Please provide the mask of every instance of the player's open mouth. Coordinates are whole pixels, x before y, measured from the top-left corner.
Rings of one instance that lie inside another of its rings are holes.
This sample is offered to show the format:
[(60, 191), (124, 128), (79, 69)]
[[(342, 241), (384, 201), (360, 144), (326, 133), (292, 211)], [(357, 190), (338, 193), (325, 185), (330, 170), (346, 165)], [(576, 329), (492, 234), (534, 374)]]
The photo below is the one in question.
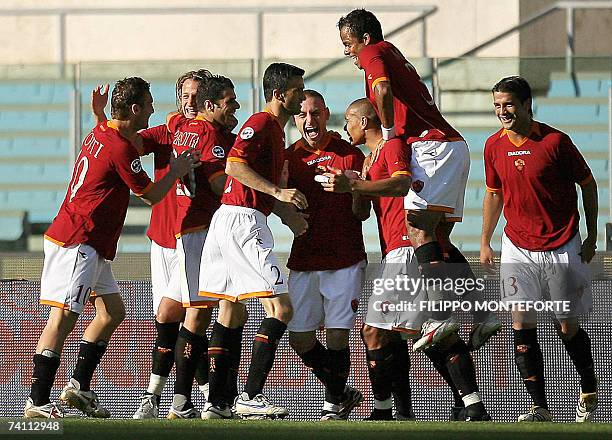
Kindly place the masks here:
[(307, 138), (311, 139), (315, 139), (317, 138), (319, 134), (319, 130), (318, 128), (310, 127), (304, 127), (304, 133)]
[(499, 116), (500, 121), (503, 123), (508, 124), (513, 122), (514, 118), (511, 116)]
[(185, 107), (185, 116), (188, 117), (194, 117), (194, 119), (197, 115), (197, 112), (195, 108), (191, 107)]

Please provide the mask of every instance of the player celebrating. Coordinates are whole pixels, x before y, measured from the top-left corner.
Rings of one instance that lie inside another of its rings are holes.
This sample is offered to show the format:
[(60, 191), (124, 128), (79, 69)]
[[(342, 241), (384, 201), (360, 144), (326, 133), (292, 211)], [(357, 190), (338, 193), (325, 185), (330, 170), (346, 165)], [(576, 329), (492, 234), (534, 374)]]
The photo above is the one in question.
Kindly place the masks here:
[[(322, 184), (327, 191), (351, 192), (355, 198), (354, 210), (363, 221), (369, 217), (371, 199), (377, 218), (383, 259), (379, 279), (386, 281), (401, 277), (420, 278), (414, 250), (407, 236), (404, 218), (402, 197), (408, 192), (411, 184), (409, 165), (410, 161), (410, 152), (399, 138), (384, 141), (380, 122), (371, 103), (365, 97), (352, 103), (345, 112), (346, 129), (353, 145), (365, 144), (371, 151), (364, 164), (363, 175), (367, 180), (349, 178), (345, 175), (326, 174), (330, 181)], [(398, 332), (414, 337), (430, 313), (419, 309), (396, 312), (383, 307), (412, 301), (417, 306), (424, 298), (424, 290), (412, 292), (385, 289), (383, 293), (373, 294), (368, 305), (368, 312), (362, 331), (362, 336), (367, 349), (368, 369), (376, 406), (368, 420), (392, 420), (392, 392), (395, 402), (398, 420), (414, 419), (411, 403), (411, 391), (408, 377), (410, 362), (407, 347)], [(451, 335), (439, 343), (426, 349), (425, 353), (432, 361), (435, 367), (452, 389), (456, 408), (464, 407), (462, 415), (452, 413), (452, 418), (474, 421), (490, 420), (478, 392), (473, 362), (466, 344), (456, 335)]]
[[(352, 213), (352, 196), (345, 194), (327, 194), (315, 180), (319, 170), (331, 167), (340, 171), (351, 170), (361, 170), (364, 157), (361, 151), (329, 133), (326, 126), (330, 113), (321, 94), (313, 90), (305, 90), (306, 99), (302, 102), (300, 113), (294, 118), (302, 137), (285, 152), (289, 168), (289, 186), (299, 189), (309, 201), (309, 207), (305, 212), (308, 216), (309, 227), (306, 233), (294, 239), (287, 266), (291, 270), (288, 281), (289, 293), (294, 313), (288, 325), (290, 345), (326, 387), (326, 396), (321, 419), (336, 419), (347, 418), (351, 410), (364, 399), (360, 392), (346, 384), (350, 369), (349, 332), (353, 328), (364, 277), (366, 255), (362, 235), (361, 223)], [(324, 324), (326, 331), (326, 348), (317, 340), (315, 331)]]
[[(167, 418), (192, 418), (200, 415), (191, 402), (191, 389), (199, 358), (208, 348), (205, 332), (211, 317), (211, 302), (199, 297), (198, 288), (202, 251), (212, 216), (220, 204), (219, 200), (225, 185), (225, 158), (235, 138), (225, 130), (235, 119), (234, 113), (239, 107), (231, 80), (225, 77), (208, 74), (199, 81), (196, 98), (197, 118), (191, 119), (179, 114), (170, 116), (167, 126), (173, 137), (173, 147), (175, 156), (194, 149), (201, 153), (202, 166), (198, 168), (188, 182), (179, 182), (177, 189), (177, 202), (178, 210), (175, 227), (181, 277), (182, 305), (187, 308), (184, 322), (179, 333), (176, 351), (177, 370), (173, 402)], [(185, 345), (179, 346), (184, 339)]]
[[(575, 315), (590, 311), (592, 304), (590, 274), (587, 265), (594, 256), (596, 247), (598, 203), (596, 183), (583, 157), (566, 134), (545, 124), (533, 120), (531, 87), (524, 78), (513, 76), (501, 79), (492, 89), (495, 112), (503, 127), (487, 140), (484, 153), (487, 191), (483, 203), (483, 227), (481, 241), (480, 262), (492, 270), (494, 262), (490, 241), (503, 208), (506, 221), (501, 250), (501, 266), (502, 300), (525, 302), (542, 300), (544, 290), (551, 300), (564, 301), (570, 305), (569, 311), (555, 310), (557, 331), (580, 377), (581, 392), (576, 410), (576, 422), (590, 421), (597, 406), (597, 386), (590, 337), (579, 325)], [(534, 405), (529, 412), (519, 417), (519, 421), (552, 421), (545, 394), (543, 355), (537, 339), (535, 312), (512, 312), (515, 362)], [(579, 231), (576, 184), (581, 186), (588, 236), (582, 244)]]
[(58, 214), (45, 234), (45, 261), (41, 282), (41, 303), (52, 306), (47, 324), (39, 339), (34, 360), (31, 392), (26, 404), (24, 413), (26, 417), (63, 417), (63, 411), (54, 403), (50, 402), (50, 393), (60, 361), (62, 347), (89, 299), (96, 309), (96, 315), (85, 331), (79, 349), (78, 361), (71, 379), (60, 395), (60, 400), (92, 417), (107, 418), (111, 412), (101, 406), (95, 393), (90, 388), (91, 379), (114, 331), (125, 317), (125, 309), (109, 263), (115, 256), (117, 243), (126, 214), (131, 190), (148, 203), (154, 204), (160, 201), (179, 177), (189, 172), (199, 159), (199, 154), (184, 154), (173, 163), (167, 177), (153, 184), (142, 169), (139, 155), (129, 141), (139, 130), (147, 127), (149, 118), (153, 111), (153, 102), (148, 83), (140, 78), (133, 77), (118, 81), (112, 93), (112, 119), (106, 123), (97, 125), (84, 139), (67, 193)]
[[(345, 55), (353, 58), (357, 67), (365, 71), (366, 95), (374, 107), (382, 124), (383, 139), (388, 140), (396, 136), (407, 142), (412, 150), (411, 168), (413, 185), (405, 199), (405, 208), (407, 212), (408, 236), (415, 249), (415, 254), (423, 277), (434, 281), (461, 277), (469, 266), (463, 255), (447, 240), (453, 225), (437, 226), (462, 220), (464, 194), (469, 170), (469, 153), (467, 145), (459, 133), (443, 118), (415, 69), (394, 45), (384, 40), (380, 23), (372, 13), (363, 9), (356, 9), (340, 19), (338, 25)], [(423, 349), (458, 331), (459, 326), (450, 316), (451, 312), (437, 307), (431, 318), (423, 324), (421, 339), (414, 344), (414, 350)], [(476, 324), (472, 332), (479, 339), (472, 345), (480, 346), (501, 328), (501, 324), (495, 315), (482, 312), (474, 316)], [(427, 288), (428, 301), (437, 303), (444, 299), (446, 292), (442, 289)], [(436, 237), (436, 229), (443, 234), (441, 241), (448, 243), (449, 258), (445, 259), (442, 248)]]
[[(263, 81), (266, 109), (250, 117), (243, 126), (228, 156), (226, 170), (228, 177), (221, 205), (213, 217), (203, 252), (200, 276), (200, 295), (210, 299), (220, 300), (218, 317), (211, 338), (210, 357), (210, 392), (206, 418), (230, 418), (231, 414), (226, 388), (228, 367), (231, 354), (232, 332), (239, 324), (245, 306), (240, 301), (250, 298), (259, 298), (266, 313), (255, 338), (247, 381), (244, 391), (235, 401), (235, 411), (241, 417), (282, 417), (287, 415), (286, 409), (271, 403), (261, 392), (273, 363), (277, 346), (292, 316), (292, 309), (283, 272), (272, 253), (273, 239), (265, 218), (273, 211), (276, 202), (291, 203), (301, 210), (308, 207), (305, 197), (298, 189), (281, 189), (281, 176), (283, 169), (284, 135), (283, 128), (291, 116), (300, 113), (300, 105), (304, 98), (303, 69), (284, 63), (272, 63), (265, 71)], [(292, 229), (297, 235), (305, 231), (307, 224), (301, 216), (295, 216), (299, 221)]]

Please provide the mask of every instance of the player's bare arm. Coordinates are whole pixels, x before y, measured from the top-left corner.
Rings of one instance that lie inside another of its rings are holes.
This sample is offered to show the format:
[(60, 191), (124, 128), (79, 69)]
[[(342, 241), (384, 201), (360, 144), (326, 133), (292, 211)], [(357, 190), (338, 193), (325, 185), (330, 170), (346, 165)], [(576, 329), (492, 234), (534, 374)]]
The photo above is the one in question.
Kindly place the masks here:
[(389, 81), (379, 81), (374, 88), (374, 92), (379, 115), (382, 126), (383, 138), (387, 140), (395, 137), (394, 126), (393, 92)]
[(490, 244), (491, 239), (500, 217), (503, 207), (503, 197), (501, 191), (497, 192), (486, 191), (485, 194), (483, 204), (483, 222), (481, 238), (480, 257), (480, 263), (486, 270), (493, 271), (495, 267), (493, 251)]
[(583, 205), (587, 228), (587, 238), (582, 242), (581, 257), (583, 262), (590, 263), (595, 254), (597, 238), (597, 228), (598, 202), (597, 185), (595, 180), (591, 179), (587, 184), (581, 186)]
[(93, 113), (96, 125), (107, 121), (108, 119), (105, 113), (105, 108), (108, 102), (108, 98), (109, 84), (103, 85), (98, 85), (92, 90), (91, 103), (92, 113)]
[(175, 159), (171, 163), (169, 172), (160, 180), (154, 183), (148, 191), (140, 196), (143, 201), (149, 205), (153, 205), (159, 202), (163, 199), (170, 189), (174, 187), (176, 180), (187, 174), (190, 170), (198, 167), (201, 165), (200, 158), (200, 152), (196, 151), (185, 151)]
[(212, 190), (215, 194), (220, 196), (222, 195), (224, 190), (227, 177), (227, 174), (223, 174), (216, 177), (209, 182)]
[(367, 196), (360, 195), (359, 193), (353, 193), (352, 208), (353, 213), (355, 217), (361, 221), (366, 221), (370, 217), (371, 207), (371, 198)]
[(341, 193), (357, 193), (362, 195), (371, 196), (398, 197), (404, 197), (409, 191), (411, 184), (411, 178), (406, 175), (399, 175), (385, 179), (374, 181), (368, 181), (360, 179), (352, 179), (343, 174), (338, 174), (326, 173), (329, 179), (328, 183), (321, 183), (325, 191)]
[(248, 164), (240, 162), (236, 162), (229, 160), (226, 166), (226, 174), (231, 177), (237, 180), (241, 183), (255, 190), (272, 196), (282, 202), (294, 204), (299, 209), (306, 209), (308, 205), (305, 195), (296, 189), (283, 189), (273, 184), (254, 171)]

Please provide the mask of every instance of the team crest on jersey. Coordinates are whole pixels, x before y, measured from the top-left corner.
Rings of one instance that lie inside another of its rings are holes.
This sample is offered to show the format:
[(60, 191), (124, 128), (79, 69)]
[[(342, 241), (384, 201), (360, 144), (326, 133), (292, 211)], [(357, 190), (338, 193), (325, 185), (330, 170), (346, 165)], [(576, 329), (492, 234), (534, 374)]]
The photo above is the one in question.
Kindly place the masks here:
[(254, 129), (250, 127), (247, 127), (243, 128), (240, 134), (240, 138), (244, 140), (247, 140), (253, 137), (254, 133)]
[(412, 182), (412, 189), (417, 193), (421, 192), (424, 186), (424, 182), (419, 180), (416, 180)]
[(214, 146), (212, 150), (212, 153), (214, 157), (219, 158), (221, 159), (225, 157), (225, 153), (224, 149), (220, 146)]
[(516, 159), (514, 162), (514, 164), (518, 171), (523, 171), (525, 164), (524, 160), (520, 159)]
[(359, 304), (359, 300), (357, 299), (353, 299), (351, 302), (351, 307), (354, 313), (356, 313), (358, 309)]
[(136, 174), (141, 172), (142, 170), (142, 166), (141, 161), (138, 157), (138, 159), (134, 159), (131, 163), (130, 167), (133, 172), (136, 173)]

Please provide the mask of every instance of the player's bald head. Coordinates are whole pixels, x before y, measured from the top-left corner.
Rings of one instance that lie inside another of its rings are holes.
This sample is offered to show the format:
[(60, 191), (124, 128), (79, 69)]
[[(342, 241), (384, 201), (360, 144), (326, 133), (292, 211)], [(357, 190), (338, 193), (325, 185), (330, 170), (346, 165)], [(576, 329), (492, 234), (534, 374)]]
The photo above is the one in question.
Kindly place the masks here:
[(380, 121), (376, 112), (369, 100), (366, 98), (361, 98), (352, 102), (348, 107), (346, 113), (351, 114), (358, 117), (366, 117), (370, 121), (375, 124), (380, 125)]

